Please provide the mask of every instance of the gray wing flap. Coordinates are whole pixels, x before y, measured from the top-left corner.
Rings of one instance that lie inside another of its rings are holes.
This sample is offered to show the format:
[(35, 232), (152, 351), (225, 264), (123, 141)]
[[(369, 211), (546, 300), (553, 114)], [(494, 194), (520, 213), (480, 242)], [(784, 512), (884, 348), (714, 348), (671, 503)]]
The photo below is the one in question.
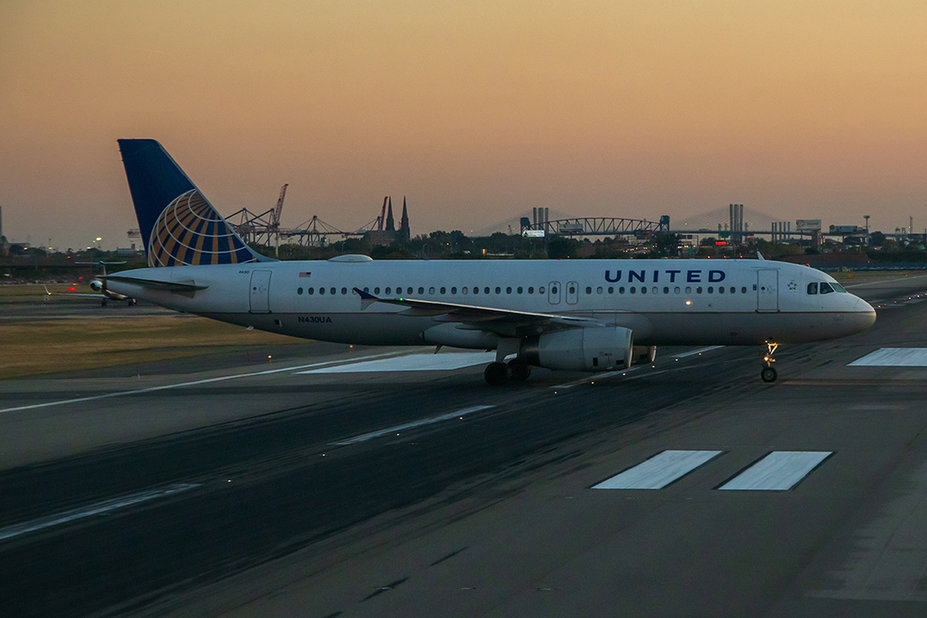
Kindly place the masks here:
[(401, 306), (408, 309), (401, 314), (412, 317), (429, 316), (435, 317), (436, 321), (460, 323), (509, 336), (522, 329), (530, 329), (536, 333), (542, 330), (555, 330), (585, 326), (602, 326), (603, 322), (591, 318), (577, 317), (551, 313), (528, 312), (499, 308), (406, 298), (379, 298), (355, 287), (356, 292), (360, 295), (365, 307), (374, 301)]

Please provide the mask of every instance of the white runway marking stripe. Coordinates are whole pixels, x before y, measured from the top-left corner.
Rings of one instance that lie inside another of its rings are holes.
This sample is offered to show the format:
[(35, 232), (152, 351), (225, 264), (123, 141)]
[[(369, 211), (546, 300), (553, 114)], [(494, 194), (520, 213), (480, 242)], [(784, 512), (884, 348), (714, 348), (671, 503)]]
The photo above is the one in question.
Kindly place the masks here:
[(237, 379), (294, 371), (311, 367), (327, 366), (338, 363), (355, 361), (364, 358), (379, 358), (397, 353), (392, 352), (366, 356), (355, 359), (346, 359), (279, 368), (246, 373), (222, 376), (211, 378), (138, 389), (70, 399), (0, 409), (0, 413), (20, 411), (110, 398), (172, 389)]
[(636, 466), (629, 469), (592, 487), (592, 489), (637, 489), (652, 490), (661, 489), (706, 463), (723, 452), (718, 450), (701, 450), (697, 451), (679, 450), (666, 450)]
[(763, 458), (720, 487), (719, 490), (749, 490), (782, 491), (788, 490), (793, 487), (833, 453), (829, 451), (774, 451)]
[(476, 405), (453, 412), (433, 417), (423, 419), (355, 436), (332, 444), (339, 446), (344, 446), (358, 443), (373, 439), (387, 435), (399, 433), (405, 430), (436, 423), (460, 417), (494, 407), (491, 405)]
[(458, 353), (454, 352), (441, 354), (428, 353), (412, 354), (390, 358), (314, 369), (299, 372), (304, 374), (333, 373), (380, 372), (418, 371), (430, 371), (451, 370), (493, 362), (495, 358), (495, 352), (470, 352)]
[(674, 355), (673, 358), (678, 359), (685, 358), (690, 356), (697, 355), (725, 347), (725, 346), (718, 345), (716, 346), (711, 346), (698, 349)]
[(892, 366), (915, 367), (923, 367), (927, 366), (927, 348), (882, 348), (850, 363), (849, 366)]
[(0, 541), (85, 518), (109, 512), (140, 503), (168, 496), (199, 487), (199, 484), (175, 484), (159, 489), (135, 493), (58, 513), (53, 515), (6, 527), (0, 529)]
[(560, 384), (548, 387), (552, 389), (567, 389), (588, 382), (605, 379), (617, 375), (622, 375), (628, 372), (634, 371), (638, 369), (638, 367), (631, 367), (633, 368), (610, 371), (599, 373), (595, 373), (594, 375), (578, 379), (571, 382)]

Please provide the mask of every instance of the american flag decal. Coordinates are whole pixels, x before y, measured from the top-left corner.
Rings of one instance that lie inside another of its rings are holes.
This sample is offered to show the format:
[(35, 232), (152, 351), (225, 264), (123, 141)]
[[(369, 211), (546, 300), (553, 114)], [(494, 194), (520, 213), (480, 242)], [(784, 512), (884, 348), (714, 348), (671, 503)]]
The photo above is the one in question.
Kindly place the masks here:
[(311, 276), (311, 272), (300, 272), (299, 275), (300, 278), (308, 278)]

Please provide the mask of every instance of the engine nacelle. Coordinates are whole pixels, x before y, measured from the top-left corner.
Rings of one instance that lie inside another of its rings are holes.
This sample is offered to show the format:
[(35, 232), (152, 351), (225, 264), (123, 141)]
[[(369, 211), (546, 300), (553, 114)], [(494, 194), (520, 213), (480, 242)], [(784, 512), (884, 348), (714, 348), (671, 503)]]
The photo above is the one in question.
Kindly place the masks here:
[(603, 371), (626, 368), (632, 364), (633, 334), (631, 330), (623, 327), (592, 327), (588, 328), (578, 328), (542, 334), (525, 342), (522, 351), (530, 364), (550, 369), (588, 371)]

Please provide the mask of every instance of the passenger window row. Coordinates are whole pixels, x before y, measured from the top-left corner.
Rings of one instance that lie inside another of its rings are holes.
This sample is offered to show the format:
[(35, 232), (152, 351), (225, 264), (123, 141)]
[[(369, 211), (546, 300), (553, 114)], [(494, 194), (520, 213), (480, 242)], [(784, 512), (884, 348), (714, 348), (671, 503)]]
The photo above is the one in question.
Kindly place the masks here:
[[(411, 295), (416, 294), (416, 288), (398, 286), (394, 288), (390, 286), (382, 288), (378, 286), (372, 288), (364, 286), (363, 290), (368, 293), (390, 295), (394, 294), (399, 295)], [(468, 287), (460, 287), (460, 294), (487, 295), (492, 293), (503, 294), (503, 288), (499, 286), (493, 288), (486, 286), (482, 288), (478, 286)], [(505, 294), (534, 294), (536, 290), (538, 294), (546, 294), (545, 286), (538, 287), (530, 286), (526, 288), (522, 286), (512, 287), (505, 287)], [(322, 287), (309, 287), (305, 289), (307, 295), (322, 294), (335, 295), (339, 293), (339, 289), (335, 287), (328, 288)], [(458, 294), (458, 286), (453, 286), (449, 288), (443, 286), (439, 288), (432, 286), (428, 288), (428, 295), (440, 294), (445, 296), (449, 290), (452, 295)], [(417, 287), (417, 293), (420, 297), (426, 293), (424, 287)], [(345, 286), (340, 289), (340, 295), (347, 295), (349, 291)], [(297, 287), (297, 294), (301, 296), (304, 292), (304, 287)], [(351, 293), (354, 293), (352, 288)]]
[[(650, 294), (678, 295), (683, 293), (683, 287), (655, 286), (649, 288), (645, 286), (618, 286), (597, 286), (594, 291), (596, 295), (631, 294)], [(437, 288), (433, 286), (427, 288), (428, 295), (447, 295), (449, 290), (450, 295), (476, 295), (503, 294), (503, 288), (499, 286), (494, 287), (464, 286), (460, 288), (453, 286), (449, 288), (444, 286)], [(414, 295), (425, 296), (426, 287), (417, 288), (398, 286), (394, 287), (388, 286), (382, 288), (377, 286), (372, 288), (364, 286), (363, 291), (377, 295)], [(739, 291), (736, 286), (695, 286), (685, 286), (685, 294), (715, 294), (735, 294)], [(304, 289), (307, 295), (347, 295), (350, 290), (346, 287), (339, 288), (309, 287)], [(547, 292), (545, 286), (512, 287), (508, 286), (504, 288), (504, 294), (538, 294), (543, 295)], [(828, 293), (834, 291), (827, 283), (821, 283), (821, 293)], [(812, 287), (818, 284), (809, 284), (808, 294), (817, 294), (817, 286), (813, 292)], [(559, 289), (555, 286), (550, 288), (551, 295), (559, 295)], [(587, 286), (584, 292), (590, 297), (593, 293), (593, 287)], [(749, 289), (745, 286), (740, 286), (740, 294), (746, 294)], [(303, 295), (304, 287), (297, 287), (297, 295)], [(571, 287), (568, 291), (569, 295), (576, 294), (576, 290)], [(828, 286), (828, 291), (824, 292), (824, 286)]]

